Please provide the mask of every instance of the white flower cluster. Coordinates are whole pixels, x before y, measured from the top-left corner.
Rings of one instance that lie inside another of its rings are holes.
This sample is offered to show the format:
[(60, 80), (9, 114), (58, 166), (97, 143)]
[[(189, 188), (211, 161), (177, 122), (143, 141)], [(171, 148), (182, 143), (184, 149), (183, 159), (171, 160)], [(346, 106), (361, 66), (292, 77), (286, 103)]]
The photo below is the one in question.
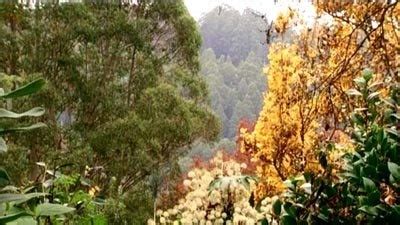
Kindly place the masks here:
[[(270, 199), (263, 202), (262, 210), (258, 211), (250, 205), (249, 200), (252, 191), (255, 187), (254, 182), (251, 182), (248, 188), (237, 180), (242, 176), (241, 170), (247, 166), (244, 164), (240, 164), (232, 160), (227, 161), (223, 161), (222, 153), (218, 153), (211, 162), (213, 166), (210, 170), (196, 168), (188, 173), (188, 179), (183, 182), (189, 191), (185, 197), (179, 201), (179, 204), (170, 209), (164, 211), (160, 210), (157, 211), (157, 221), (149, 220), (147, 224), (161, 224), (206, 225), (223, 224), (224, 220), (228, 224), (245, 224), (251, 225), (260, 223), (265, 218), (270, 219), (270, 214), (271, 207), (266, 204), (270, 202)], [(219, 184), (214, 188), (209, 189), (211, 183), (219, 179)]]

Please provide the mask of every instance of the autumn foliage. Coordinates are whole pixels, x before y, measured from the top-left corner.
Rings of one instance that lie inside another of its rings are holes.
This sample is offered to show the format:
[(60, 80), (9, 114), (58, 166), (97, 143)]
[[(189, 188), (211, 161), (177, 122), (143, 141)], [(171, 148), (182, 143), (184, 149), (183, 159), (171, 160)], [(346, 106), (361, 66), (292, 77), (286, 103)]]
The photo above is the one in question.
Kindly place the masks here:
[[(369, 68), (375, 72), (374, 85), (379, 85), (381, 89), (380, 95), (386, 96), (392, 83), (399, 81), (398, 69), (399, 65), (399, 24), (400, 8), (397, 2), (389, 3), (365, 2), (358, 4), (327, 1), (316, 2), (318, 17), (313, 26), (302, 30), (294, 40), (289, 43), (278, 40), (269, 49), (269, 65), (265, 68), (269, 89), (264, 98), (264, 105), (253, 131), (242, 128), (241, 133), (241, 147), (243, 152), (250, 152), (254, 160), (260, 163), (257, 172), (261, 179), (259, 195), (270, 195), (281, 192), (284, 187), (282, 181), (303, 171), (312, 171), (316, 172), (322, 169), (319, 162), (321, 154), (328, 154), (328, 159), (334, 160), (336, 152), (325, 153), (320, 151), (321, 147), (335, 140), (345, 149), (351, 149), (348, 136), (349, 114), (354, 108), (355, 102), (347, 94), (348, 90), (354, 87), (354, 79), (359, 76), (364, 69)], [(286, 14), (279, 15), (274, 25), (277, 33), (282, 36), (285, 30), (290, 29), (290, 24), (302, 23), (290, 9)]]

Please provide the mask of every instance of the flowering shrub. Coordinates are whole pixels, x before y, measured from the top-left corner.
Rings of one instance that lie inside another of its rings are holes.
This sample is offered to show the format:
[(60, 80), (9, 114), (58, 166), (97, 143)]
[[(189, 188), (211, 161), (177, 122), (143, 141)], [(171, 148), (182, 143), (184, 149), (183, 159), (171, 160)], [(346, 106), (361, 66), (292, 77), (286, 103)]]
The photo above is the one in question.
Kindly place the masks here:
[[(159, 223), (164, 224), (255, 224), (259, 221), (265, 220), (268, 207), (261, 207), (262, 211), (258, 211), (254, 206), (254, 197), (252, 193), (255, 187), (255, 179), (249, 176), (242, 174), (242, 171), (246, 169), (247, 165), (238, 163), (231, 159), (225, 161), (221, 151), (211, 161), (209, 169), (205, 169), (195, 168), (188, 173), (188, 179), (184, 180), (184, 185), (189, 191), (185, 197), (179, 201), (179, 204), (167, 210), (157, 210), (157, 221), (151, 220), (147, 222), (151, 224)], [(266, 205), (267, 201), (262, 203)]]

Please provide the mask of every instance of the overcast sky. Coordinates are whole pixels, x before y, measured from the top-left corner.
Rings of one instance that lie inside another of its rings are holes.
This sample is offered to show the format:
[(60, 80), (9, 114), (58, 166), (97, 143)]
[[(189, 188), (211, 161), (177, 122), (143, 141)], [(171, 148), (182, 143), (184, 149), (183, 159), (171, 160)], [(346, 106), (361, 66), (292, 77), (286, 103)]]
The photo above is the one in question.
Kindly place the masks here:
[(301, 1), (297, 0), (280, 0), (276, 5), (273, 0), (185, 0), (185, 3), (189, 11), (193, 17), (198, 21), (201, 17), (201, 16), (208, 12), (217, 6), (224, 4), (230, 5), (235, 8), (241, 12), (246, 8), (251, 8), (266, 14), (269, 19), (274, 19), (278, 12), (290, 6), (293, 8), (299, 9), (300, 13), (307, 17), (311, 17), (314, 13), (313, 7), (310, 1), (304, 0)]

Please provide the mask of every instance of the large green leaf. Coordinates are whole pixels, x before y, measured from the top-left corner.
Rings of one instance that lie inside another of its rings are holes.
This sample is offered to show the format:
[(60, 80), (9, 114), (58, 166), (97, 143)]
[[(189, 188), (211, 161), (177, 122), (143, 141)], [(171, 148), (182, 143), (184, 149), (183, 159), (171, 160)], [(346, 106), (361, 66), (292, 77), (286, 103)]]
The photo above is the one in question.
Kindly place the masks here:
[(42, 197), (48, 195), (47, 193), (29, 193), (27, 194), (23, 194), (25, 198), (25, 199), (15, 201), (15, 204), (20, 204), (34, 198)]
[(31, 216), (23, 216), (21, 217), (20, 217), (15, 220), (11, 221), (7, 223), (4, 224), (6, 225), (36, 225), (38, 224), (36, 220)]
[(6, 94), (0, 94), (0, 98), (15, 98), (24, 96), (32, 94), (38, 91), (44, 86), (45, 82), (45, 80), (43, 79), (39, 79), (30, 83)]
[(43, 108), (39, 107), (34, 107), (36, 108), (32, 108), (32, 109), (22, 113), (16, 113), (11, 111), (5, 110), (7, 109), (0, 108), (0, 119), (1, 117), (8, 118), (19, 118), (27, 116), (36, 117), (43, 115), (45, 111)]
[(27, 131), (43, 127), (47, 127), (46, 126), (45, 124), (40, 122), (29, 126), (21, 127), (2, 128), (0, 128), (0, 135), (3, 135), (7, 133), (18, 132), (23, 131)]
[(26, 197), (22, 194), (18, 194), (6, 193), (4, 194), (0, 194), (0, 204), (4, 203), (17, 201), (22, 200), (26, 199), (24, 198)]
[(361, 178), (363, 179), (364, 188), (367, 193), (370, 193), (376, 190), (377, 190), (377, 188), (375, 184), (371, 179), (365, 177)]
[(58, 204), (44, 203), (39, 205), (38, 205), (35, 210), (36, 217), (37, 216), (50, 216), (59, 215), (72, 212), (76, 209), (74, 208), (73, 208), (65, 206)]
[(391, 162), (388, 162), (388, 168), (392, 176), (396, 178), (396, 179), (400, 179), (400, 166), (395, 163)]
[(0, 216), (0, 224), (6, 224), (6, 222), (9, 222), (15, 220), (20, 217), (25, 215), (27, 214), (23, 211), (19, 211), (21, 212), (16, 212), (10, 213), (6, 215), (2, 216)]
[(46, 193), (38, 193), (20, 194), (7, 193), (3, 194), (0, 194), (0, 204), (8, 202), (14, 202), (17, 204), (19, 204), (27, 201), (33, 198), (40, 197), (47, 195)]

